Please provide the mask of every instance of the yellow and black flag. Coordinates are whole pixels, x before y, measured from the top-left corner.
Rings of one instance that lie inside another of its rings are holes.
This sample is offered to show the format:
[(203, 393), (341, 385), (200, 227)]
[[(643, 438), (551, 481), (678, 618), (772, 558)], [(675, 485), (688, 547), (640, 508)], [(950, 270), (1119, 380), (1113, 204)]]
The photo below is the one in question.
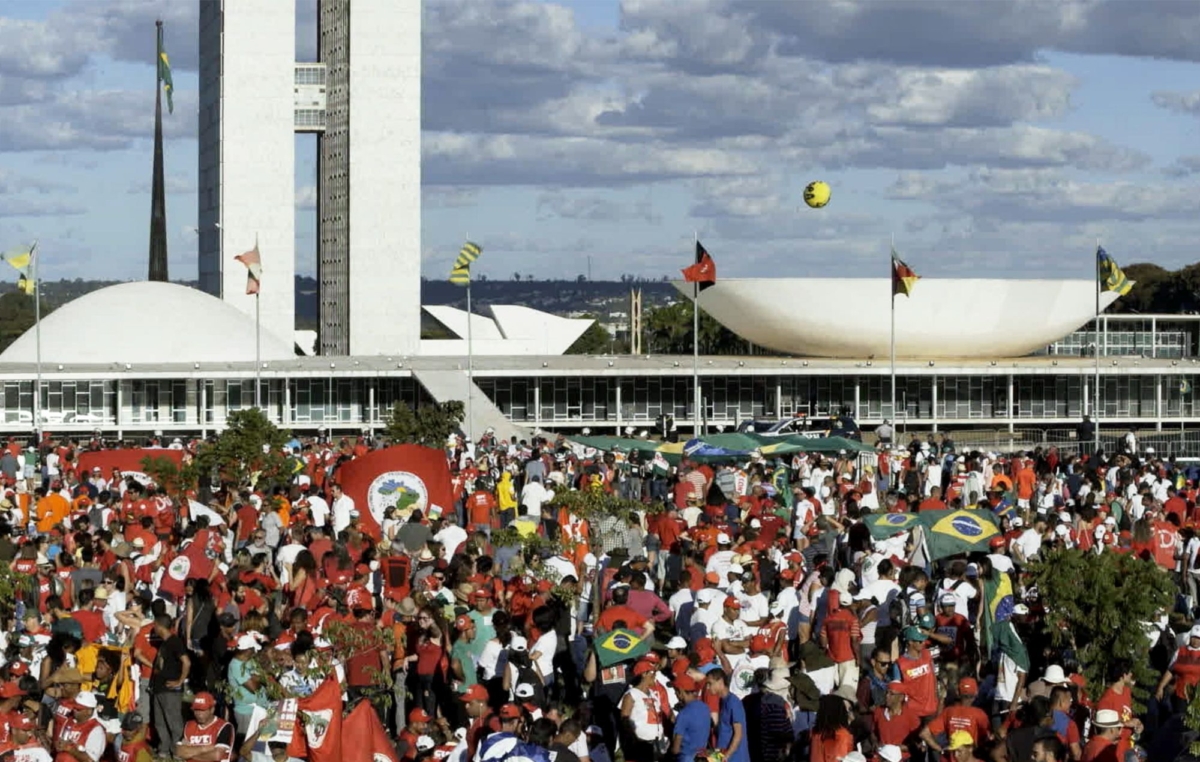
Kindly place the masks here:
[(891, 251), (892, 265), (892, 296), (900, 294), (909, 297), (920, 277), (905, 263), (901, 260), (893, 246)]
[(1102, 247), (1098, 246), (1096, 251), (1097, 271), (1097, 277), (1099, 281), (1101, 290), (1114, 292), (1121, 296), (1127, 295), (1132, 288), (1133, 282), (1129, 280), (1115, 262)]
[(470, 281), (470, 266), (482, 254), (482, 249), (478, 244), (468, 241), (462, 247), (452, 269), (449, 279), (451, 283), (466, 287)]
[(18, 271), (18, 289), (28, 295), (33, 295), (36, 287), (33, 271), (34, 267), (33, 259), (35, 255), (36, 243), (27, 247), (18, 247), (0, 254), (0, 258)]

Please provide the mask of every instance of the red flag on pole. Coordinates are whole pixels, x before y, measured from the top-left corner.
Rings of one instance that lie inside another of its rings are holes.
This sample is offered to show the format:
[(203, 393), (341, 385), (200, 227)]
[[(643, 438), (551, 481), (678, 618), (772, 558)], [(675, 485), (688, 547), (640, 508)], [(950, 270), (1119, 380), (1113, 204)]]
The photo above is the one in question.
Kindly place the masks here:
[(342, 735), (343, 717), (342, 686), (333, 676), (327, 678), (311, 695), (298, 700), (298, 722), (304, 732), (295, 732), (287, 750), (288, 756), (316, 762), (338, 762), (342, 760)]
[(378, 715), (368, 701), (360, 701), (343, 721), (342, 728), (342, 762), (381, 762), (386, 759), (390, 762), (400, 762), (395, 748), (383, 727)]
[(698, 284), (698, 290), (702, 291), (715, 285), (717, 277), (715, 262), (698, 240), (695, 245), (695, 264), (683, 269), (682, 273), (686, 282)]
[(445, 451), (411, 444), (406, 444), (374, 451), (346, 463), (339, 468), (337, 477), (346, 495), (352, 499), (360, 516), (360, 526), (365, 533), (379, 540), (384, 512), (390, 507), (396, 507), (402, 519), (410, 516), (412, 510), (420, 510), (424, 516), (441, 511), (454, 511), (454, 500), (450, 474)]
[(181, 602), (184, 597), (186, 582), (190, 579), (209, 579), (213, 570), (213, 561), (209, 554), (208, 532), (201, 532), (187, 547), (168, 564), (160, 582), (159, 589), (160, 593), (169, 593), (176, 602)]
[(251, 295), (259, 293), (262, 268), (261, 265), (261, 258), (257, 241), (253, 249), (235, 257), (235, 260), (240, 262), (247, 267), (248, 275), (246, 294)]

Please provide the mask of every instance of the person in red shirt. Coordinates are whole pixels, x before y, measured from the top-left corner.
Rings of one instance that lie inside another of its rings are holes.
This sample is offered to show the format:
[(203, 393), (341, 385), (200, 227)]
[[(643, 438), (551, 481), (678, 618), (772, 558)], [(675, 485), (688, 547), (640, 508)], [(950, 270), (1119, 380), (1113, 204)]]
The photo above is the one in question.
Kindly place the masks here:
[(491, 492), (484, 490), (477, 490), (467, 498), (466, 503), (468, 522), (467, 530), (471, 532), (476, 531), (483, 531), (489, 534), (498, 518), (496, 513), (497, 503)]
[(932, 659), (925, 644), (929, 636), (914, 626), (904, 628), (905, 651), (896, 661), (903, 682), (909, 697), (909, 709), (922, 718), (932, 717), (937, 711), (938, 703), (936, 685), (936, 675)]
[(627, 584), (621, 583), (613, 587), (611, 592), (612, 602), (601, 614), (596, 620), (595, 629), (599, 631), (609, 632), (617, 628), (619, 623), (623, 623), (624, 628), (635, 632), (640, 631), (653, 632), (654, 625), (652, 621), (643, 616), (628, 606), (629, 593), (630, 589)]
[(427, 732), (429, 724), (434, 720), (432, 716), (422, 708), (418, 707), (410, 710), (406, 727), (400, 733), (398, 739), (398, 748), (401, 754), (401, 760), (408, 762), (416, 760), (418, 755), (417, 740)]
[(1129, 660), (1117, 660), (1110, 665), (1110, 683), (1094, 709), (1108, 709), (1116, 712), (1122, 721), (1123, 729), (1118, 740), (1119, 750), (1119, 758), (1123, 759), (1124, 752), (1132, 747), (1134, 733), (1140, 734), (1143, 729), (1142, 722), (1134, 715), (1132, 689), (1135, 680)]
[(827, 604), (829, 612), (824, 621), (820, 634), (820, 643), (837, 666), (838, 685), (849, 684), (856, 687), (860, 668), (859, 663), (862, 635), (858, 617), (848, 608), (852, 602), (851, 596), (842, 594), (835, 590), (830, 590), (827, 594)]
[(182, 738), (176, 747), (176, 756), (186, 759), (203, 759), (212, 762), (232, 762), (234, 753), (235, 729), (233, 725), (215, 715), (216, 704), (214, 696), (206, 691), (195, 694), (191, 707), (194, 719), (186, 723)]
[(1122, 726), (1119, 715), (1113, 710), (1098, 710), (1092, 721), (1093, 735), (1084, 749), (1081, 762), (1120, 762), (1117, 752), (1117, 741), (1122, 730)]
[(965, 659), (974, 662), (977, 657), (977, 646), (974, 631), (969, 621), (956, 611), (957, 599), (953, 593), (944, 593), (939, 601), (939, 609), (935, 619), (935, 632), (950, 639), (950, 643), (940, 648), (940, 661), (944, 664), (958, 663)]
[(907, 746), (911, 738), (922, 726), (921, 719), (915, 712), (906, 707), (907, 693), (904, 684), (899, 681), (893, 681), (887, 684), (884, 706), (875, 708), (873, 715), (875, 734), (878, 745), (886, 745)]
[(942, 499), (942, 491), (939, 485), (931, 488), (929, 497), (922, 501), (919, 505), (918, 511), (937, 510), (941, 510), (946, 508), (946, 504)]
[(946, 707), (941, 716), (946, 735), (949, 735), (957, 731), (963, 731), (968, 733), (977, 746), (990, 737), (990, 724), (988, 716), (983, 710), (973, 706), (978, 694), (978, 685), (976, 679), (965, 677), (958, 681), (957, 688), (958, 699), (957, 703)]
[[(72, 612), (71, 617), (79, 623), (86, 643), (100, 643), (107, 632), (107, 627), (104, 621), (102, 609), (107, 602), (108, 592), (106, 588), (102, 587), (95, 590), (80, 590), (78, 596), (79, 610)], [(104, 599), (99, 599), (102, 594)]]
[(1167, 489), (1168, 498), (1163, 505), (1163, 510), (1166, 515), (1174, 515), (1182, 523), (1187, 515), (1188, 509), (1187, 501), (1179, 496), (1177, 489), (1172, 486)]
[(1175, 683), (1174, 696), (1181, 702), (1186, 703), (1189, 697), (1189, 690), (1200, 683), (1200, 624), (1192, 627), (1187, 636), (1187, 643), (1178, 649), (1168, 670), (1164, 672), (1157, 686), (1156, 696), (1161, 701), (1165, 696), (1166, 688), (1173, 679)]

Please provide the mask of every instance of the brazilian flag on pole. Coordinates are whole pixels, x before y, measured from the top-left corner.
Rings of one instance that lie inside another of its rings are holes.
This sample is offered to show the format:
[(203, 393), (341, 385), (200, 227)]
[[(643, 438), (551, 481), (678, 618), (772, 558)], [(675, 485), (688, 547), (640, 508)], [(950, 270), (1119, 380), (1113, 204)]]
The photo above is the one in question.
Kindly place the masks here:
[(162, 21), (157, 23), (157, 54), (156, 59), (158, 76), (158, 80), (162, 85), (167, 98), (168, 111), (173, 114), (173, 82), (170, 63), (164, 46)]
[(648, 653), (651, 649), (651, 643), (649, 638), (645, 638), (627, 629), (616, 629), (606, 633), (598, 633), (594, 642), (597, 660), (602, 669), (620, 662), (634, 660)]
[(874, 540), (885, 540), (901, 532), (908, 531), (920, 523), (919, 514), (913, 513), (884, 513), (868, 515), (864, 520)]

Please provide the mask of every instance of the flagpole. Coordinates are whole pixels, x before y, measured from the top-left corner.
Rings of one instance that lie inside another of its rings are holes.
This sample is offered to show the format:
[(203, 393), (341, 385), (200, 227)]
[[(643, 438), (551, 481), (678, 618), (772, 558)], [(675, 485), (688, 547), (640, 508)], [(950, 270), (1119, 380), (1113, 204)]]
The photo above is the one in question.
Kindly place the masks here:
[[(699, 380), (699, 357), (698, 353), (699, 339), (699, 307), (698, 303), (699, 291), (699, 281), (693, 281), (693, 374), (694, 396), (694, 430), (697, 438), (701, 435), (702, 412), (701, 414), (702, 398)], [(698, 231), (694, 231), (694, 241), (698, 246)]]
[(261, 296), (260, 292), (256, 292), (255, 297), (255, 303), (256, 307), (255, 312), (256, 329), (255, 342), (255, 407), (261, 410), (261, 336)]
[(890, 405), (893, 427), (899, 421), (895, 406), (896, 398), (895, 347), (895, 295), (894, 280), (895, 276), (894, 247), (894, 233), (891, 237), (891, 249), (889, 255), (889, 273), (890, 325)]
[(1094, 266), (1095, 274), (1095, 288), (1094, 351), (1094, 368), (1093, 411), (1095, 421), (1094, 430), (1094, 452), (1098, 452), (1100, 448), (1100, 354), (1101, 350), (1100, 337), (1100, 293), (1101, 285), (1100, 280), (1099, 251), (1102, 243), (1098, 235)]
[(34, 404), (33, 411), (37, 443), (40, 447), (42, 431), (40, 408), (40, 396), (42, 385), (42, 356), (40, 314), (40, 280), (38, 269), (36, 252), (37, 242), (35, 241), (30, 250), (30, 273), (33, 281), (35, 301), (35, 332), (36, 388), (34, 394)]
[[(466, 395), (466, 411), (468, 442), (473, 446), (475, 442), (474, 435), (473, 406), (473, 334), (472, 299), (471, 290), (473, 275), (468, 264), (466, 291), (467, 330), (468, 353), (467, 360), (468, 387)], [(465, 234), (465, 241), (471, 241), (469, 234)]]

